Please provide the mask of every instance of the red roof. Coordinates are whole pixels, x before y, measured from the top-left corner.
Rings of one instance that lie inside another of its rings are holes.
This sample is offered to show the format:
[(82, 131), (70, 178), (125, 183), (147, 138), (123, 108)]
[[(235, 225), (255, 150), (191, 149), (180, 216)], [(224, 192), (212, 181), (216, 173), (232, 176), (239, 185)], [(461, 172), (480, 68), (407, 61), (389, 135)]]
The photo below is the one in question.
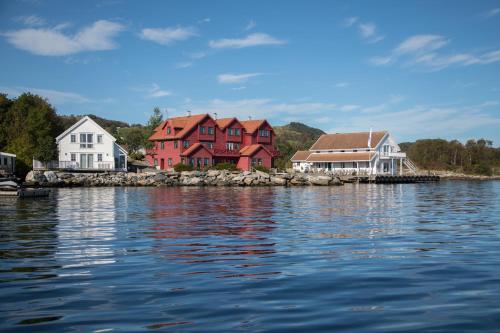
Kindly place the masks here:
[(218, 126), (222, 129), (223, 129), (230, 125), (233, 121), (238, 120), (234, 117), (230, 118), (225, 118), (217, 119), (216, 122)]
[(196, 151), (200, 148), (204, 148), (206, 150), (211, 154), (213, 155), (211, 151), (206, 148), (203, 144), (199, 143), (195, 143), (186, 150), (180, 154), (183, 156), (188, 156), (195, 152)]
[(242, 124), (246, 131), (247, 132), (251, 134), (255, 132), (266, 120), (260, 119), (262, 120), (254, 120), (240, 121), (241, 125)]
[[(158, 140), (177, 139), (181, 139), (195, 127), (203, 120), (207, 117), (211, 117), (207, 114), (200, 114), (196, 115), (170, 118), (165, 121), (159, 126), (155, 129), (155, 133), (148, 138), (148, 140), (153, 141)], [(176, 129), (182, 129), (174, 136), (168, 136), (166, 133), (165, 128), (168, 122)]]
[(259, 144), (255, 144), (247, 146), (246, 146), (241, 149), (240, 152), (241, 156), (252, 156), (261, 149), (263, 149), (270, 155), (272, 155), (263, 145)]

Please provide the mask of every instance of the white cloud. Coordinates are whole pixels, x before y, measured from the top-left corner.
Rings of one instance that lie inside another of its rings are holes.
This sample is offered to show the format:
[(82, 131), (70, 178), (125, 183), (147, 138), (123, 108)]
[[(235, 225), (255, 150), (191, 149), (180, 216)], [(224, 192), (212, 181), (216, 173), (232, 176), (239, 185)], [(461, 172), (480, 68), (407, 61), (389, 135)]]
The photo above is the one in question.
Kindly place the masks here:
[(253, 33), (243, 38), (237, 39), (227, 39), (211, 40), (208, 45), (212, 48), (220, 49), (221, 48), (236, 48), (234, 49), (243, 48), (256, 46), (271, 45), (282, 45), (288, 43), (284, 40), (281, 40), (273, 37), (265, 33)]
[(355, 24), (360, 34), (363, 39), (364, 39), (369, 43), (376, 43), (384, 39), (386, 37), (381, 35), (377, 33), (377, 27), (374, 23), (370, 22), (361, 22), (358, 17), (349, 17), (344, 20), (342, 25), (344, 28), (348, 28), (353, 27)]
[(6, 37), (7, 41), (17, 48), (24, 50), (37, 55), (50, 56), (57, 56), (68, 55), (88, 51), (99, 51), (115, 49), (117, 46), (112, 39), (125, 28), (122, 24), (103, 20), (95, 22), (91, 25), (82, 29), (74, 35), (66, 34), (62, 31), (67, 28), (66, 24), (60, 25), (53, 28), (24, 29), (6, 32), (1, 35)]
[(156, 83), (152, 83), (152, 88), (148, 90), (148, 92), (146, 96), (146, 98), (159, 98), (169, 96), (171, 95), (171, 92), (169, 91), (164, 90), (160, 89), (159, 85), (156, 84)]
[(142, 29), (140, 34), (140, 38), (151, 41), (163, 45), (167, 45), (173, 43), (177, 41), (181, 41), (186, 40), (192, 37), (197, 35), (196, 29), (192, 27), (169, 27), (165, 28), (148, 28)]
[(394, 53), (399, 54), (416, 53), (433, 51), (443, 47), (449, 42), (444, 37), (439, 35), (416, 35), (408, 38), (401, 43), (394, 49)]
[(345, 88), (351, 85), (349, 82), (339, 82), (335, 84), (334, 87), (337, 88)]
[(497, 15), (500, 14), (500, 8), (496, 8), (492, 9), (486, 13), (486, 17), (492, 17)]
[(178, 69), (183, 69), (187, 68), (192, 67), (194, 63), (189, 61), (185, 61), (187, 62), (182, 62), (175, 64), (175, 66), (174, 67)]
[(348, 17), (343, 21), (342, 25), (347, 28), (352, 26), (359, 21), (359, 18), (357, 17)]
[(500, 50), (493, 51), (481, 54), (463, 53), (451, 54), (444, 54), (440, 53), (443, 48), (450, 43), (444, 36), (436, 35), (416, 35), (408, 38), (402, 42), (392, 50), (390, 54), (386, 56), (378, 56), (370, 58), (369, 61), (372, 65), (379, 66), (388, 65), (397, 62), (402, 59), (405, 66), (409, 67), (419, 65), (423, 66), (432, 71), (440, 70), (452, 66), (466, 66), (478, 64), (484, 65), (500, 61)]
[(28, 92), (38, 95), (47, 99), (50, 103), (54, 105), (77, 104), (92, 102), (89, 99), (77, 93), (72, 92), (62, 91), (47, 89), (34, 88), (30, 87), (0, 87), (0, 91), (4, 92), (11, 96), (16, 97), (23, 93)]
[(257, 24), (256, 23), (254, 20), (250, 20), (247, 25), (246, 24), (245, 31), (246, 31), (250, 30), (256, 27)]
[(231, 88), (231, 90), (235, 90), (237, 91), (244, 90), (247, 88), (244, 86), (240, 86), (239, 87), (235, 87)]
[(232, 74), (226, 73), (228, 74), (221, 74), (217, 76), (217, 79), (219, 83), (226, 84), (231, 84), (242, 83), (246, 82), (251, 78), (263, 75), (263, 73), (252, 73), (236, 74)]
[(211, 22), (211, 18), (207, 18), (209, 17), (205, 18), (204, 18), (198, 21), (198, 24), (210, 23)]
[(22, 16), (15, 18), (15, 21), (19, 22), (27, 26), (32, 27), (37, 27), (45, 25), (46, 21), (42, 18), (36, 15), (31, 15), (27, 16)]
[(345, 112), (350, 112), (358, 109), (361, 107), (358, 105), (352, 104), (350, 105), (344, 105), (339, 107), (339, 110)]

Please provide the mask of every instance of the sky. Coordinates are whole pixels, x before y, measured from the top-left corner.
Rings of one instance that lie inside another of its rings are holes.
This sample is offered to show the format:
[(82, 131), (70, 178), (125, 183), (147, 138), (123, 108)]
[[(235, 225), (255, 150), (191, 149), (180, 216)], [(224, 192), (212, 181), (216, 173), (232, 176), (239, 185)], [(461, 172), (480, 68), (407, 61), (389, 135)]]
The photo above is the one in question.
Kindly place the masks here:
[(159, 106), (166, 117), (200, 113), (217, 113), (217, 117), (267, 118), (273, 126), (296, 121), (330, 132), (389, 130), (400, 142), (426, 138), (460, 139), (487, 138), (500, 145), (500, 1), (189, 1), (142, 1), (100, 0), (94, 1), (0, 0), (0, 57), (2, 68), (0, 91), (12, 97), (28, 91), (44, 96), (60, 114), (90, 114), (131, 123), (146, 123), (154, 107)]

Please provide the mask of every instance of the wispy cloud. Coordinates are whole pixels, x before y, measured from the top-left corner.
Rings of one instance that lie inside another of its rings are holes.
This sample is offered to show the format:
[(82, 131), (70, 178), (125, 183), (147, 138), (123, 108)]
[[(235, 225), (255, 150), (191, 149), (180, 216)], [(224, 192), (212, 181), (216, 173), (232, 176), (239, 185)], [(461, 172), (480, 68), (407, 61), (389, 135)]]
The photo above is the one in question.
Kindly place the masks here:
[(484, 15), (488, 18), (493, 17), (500, 14), (500, 8), (494, 8), (490, 10)]
[(152, 85), (146, 86), (142, 86), (130, 88), (130, 90), (142, 93), (144, 94), (144, 98), (148, 99), (165, 97), (173, 94), (169, 91), (161, 89), (159, 85), (155, 83), (150, 84)]
[(60, 25), (53, 28), (25, 29), (10, 31), (2, 33), (9, 43), (18, 48), (37, 55), (50, 56), (57, 56), (68, 55), (88, 51), (101, 51), (114, 49), (118, 47), (113, 38), (124, 29), (124, 25), (104, 20), (100, 20), (82, 29), (74, 35), (68, 34), (62, 31), (67, 28), (66, 24)]
[(191, 67), (195, 64), (194, 63), (190, 61), (184, 61), (186, 62), (182, 62), (176, 63), (174, 67), (178, 69), (183, 69)]
[(263, 73), (251, 73), (235, 74), (231, 74), (227, 73), (229, 74), (221, 74), (217, 76), (217, 79), (219, 83), (226, 84), (237, 84), (246, 82), (251, 78), (263, 75)]
[(343, 28), (348, 28), (356, 26), (361, 37), (369, 43), (376, 43), (384, 39), (386, 36), (380, 35), (377, 31), (377, 27), (375, 23), (369, 22), (362, 22), (359, 17), (347, 17), (342, 23)]
[(209, 46), (216, 49), (229, 48), (237, 49), (242, 48), (258, 46), (271, 45), (282, 45), (287, 43), (287, 41), (275, 38), (265, 33), (253, 33), (243, 38), (229, 39), (224, 39), (212, 40), (209, 42)]
[(155, 28), (148, 28), (142, 29), (140, 34), (140, 38), (154, 42), (163, 45), (168, 45), (178, 41), (186, 40), (197, 35), (196, 29), (192, 27), (182, 27), (177, 27)]
[(437, 35), (415, 35), (406, 39), (393, 49), (389, 55), (372, 57), (368, 60), (372, 65), (379, 66), (387, 65), (403, 61), (404, 66), (415, 66), (419, 65), (431, 70), (440, 70), (452, 66), (485, 65), (500, 61), (500, 50), (492, 51), (479, 54), (469, 53), (443, 54), (439, 52), (451, 42), (443, 36)]
[(14, 20), (23, 24), (30, 27), (37, 27), (45, 25), (46, 21), (42, 18), (37, 15), (30, 15), (28, 16), (20, 16), (15, 18)]
[(254, 20), (250, 20), (246, 26), (245, 29), (245, 31), (247, 31), (251, 30), (256, 27), (257, 24), (256, 23)]
[(247, 89), (246, 88), (246, 86), (240, 86), (238, 87), (234, 87), (230, 89), (232, 90), (239, 91)]
[(38, 95), (47, 99), (51, 103), (55, 105), (76, 104), (87, 103), (91, 102), (91, 100), (77, 93), (73, 92), (63, 91), (48, 89), (44, 89), (29, 87), (0, 87), (0, 91), (4, 92), (11, 96), (16, 97), (23, 93), (28, 92)]
[(211, 18), (207, 18), (209, 17), (198, 20), (198, 24), (202, 24), (209, 23), (211, 22)]
[(345, 88), (350, 86), (351, 84), (348, 82), (339, 82), (335, 84), (334, 87), (337, 88)]

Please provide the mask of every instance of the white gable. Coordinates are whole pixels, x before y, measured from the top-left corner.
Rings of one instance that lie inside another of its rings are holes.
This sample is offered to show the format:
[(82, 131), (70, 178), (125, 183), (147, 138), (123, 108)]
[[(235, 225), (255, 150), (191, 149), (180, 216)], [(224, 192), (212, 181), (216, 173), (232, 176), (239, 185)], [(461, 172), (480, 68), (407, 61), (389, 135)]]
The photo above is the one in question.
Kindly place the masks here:
[(93, 120), (89, 116), (85, 116), (57, 137), (56, 138), (56, 143), (58, 143), (70, 133), (79, 132), (86, 132), (104, 134), (108, 136), (114, 143), (117, 139), (115, 138), (100, 126)]

